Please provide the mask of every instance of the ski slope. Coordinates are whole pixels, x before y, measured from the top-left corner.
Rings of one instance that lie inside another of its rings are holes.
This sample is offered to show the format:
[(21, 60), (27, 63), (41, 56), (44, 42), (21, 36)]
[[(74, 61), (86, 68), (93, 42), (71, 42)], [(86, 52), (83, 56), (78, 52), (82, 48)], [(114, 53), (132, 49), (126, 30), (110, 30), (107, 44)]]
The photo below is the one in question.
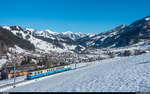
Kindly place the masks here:
[(16, 87), (17, 88), (12, 88), (5, 91), (10, 92), (150, 92), (150, 53), (149, 53), (137, 56), (124, 57), (120, 58), (109, 59), (101, 61), (93, 62), (94, 64), (78, 69), (65, 72), (53, 75), (42, 80), (38, 80), (27, 84), (23, 84)]

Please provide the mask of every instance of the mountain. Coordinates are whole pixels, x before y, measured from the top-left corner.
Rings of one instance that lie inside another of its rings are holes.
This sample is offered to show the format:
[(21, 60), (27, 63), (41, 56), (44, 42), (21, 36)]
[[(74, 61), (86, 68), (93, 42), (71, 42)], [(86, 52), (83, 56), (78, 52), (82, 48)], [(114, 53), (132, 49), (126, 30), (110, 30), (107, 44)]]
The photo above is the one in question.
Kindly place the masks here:
[(70, 32), (72, 31), (60, 32), (62, 33), (54, 32), (53, 31), (47, 29), (47, 30), (42, 31), (38, 31), (34, 32), (39, 36), (42, 36), (49, 37), (47, 36), (52, 37), (60, 37), (69, 38), (75, 41), (78, 39), (82, 38), (86, 36), (91, 36), (94, 34), (85, 34), (80, 32), (76, 33)]
[(80, 32), (78, 33), (73, 33), (70, 31), (65, 31), (67, 32), (63, 32), (58, 35), (60, 36), (67, 37), (73, 40), (76, 40), (82, 38), (86, 36), (88, 36), (88, 35)]
[(27, 28), (23, 28), (19, 26), (0, 26), (0, 53), (7, 51), (7, 50), (9, 47), (13, 47), (16, 45), (23, 49), (29, 50), (33, 50), (47, 52), (51, 51), (60, 52), (64, 52), (68, 51), (75, 52), (81, 52), (87, 49), (88, 48), (95, 48), (93, 49), (100, 48), (116, 48), (120, 47), (144, 45), (149, 45), (150, 43), (150, 16), (148, 16), (136, 21), (129, 25), (128, 26), (123, 24), (123, 25), (118, 26), (115, 28), (106, 32), (104, 32), (97, 34), (85, 34), (80, 32), (78, 33), (73, 33), (70, 31), (60, 33), (54, 32), (50, 30), (45, 30), (41, 31)]
[(121, 25), (113, 29), (106, 32), (103, 32), (92, 37), (84, 37), (77, 40), (77, 43), (88, 48), (107, 48), (105, 47), (113, 48), (129, 46), (133, 46), (144, 45), (150, 44), (150, 16), (148, 16), (134, 22), (128, 26), (124, 25)]
[(22, 48), (28, 50), (35, 50), (35, 46), (30, 42), (20, 37), (15, 36), (12, 32), (9, 31), (12, 30), (21, 30), (21, 28), (16, 26), (9, 26), (11, 27), (3, 26), (4, 27), (0, 26), (0, 54), (4, 54), (5, 53), (6, 55), (6, 51), (7, 52), (9, 47), (15, 47), (13, 46), (17, 45)]
[(79, 51), (84, 49), (84, 47), (80, 45), (74, 40), (68, 36), (66, 35), (68, 34), (64, 34), (50, 31), (51, 30), (48, 30), (44, 31), (34, 31), (33, 34), (34, 37), (41, 40), (47, 42), (52, 44), (50, 45), (53, 45), (52, 49), (59, 48), (65, 51), (67, 50), (71, 50), (74, 51), (78, 48), (81, 48), (77, 50), (79, 50)]
[[(76, 52), (76, 50), (80, 51), (85, 49), (84, 47), (76, 43), (77, 42), (73, 40), (68, 37), (62, 36), (57, 35), (60, 33), (53, 32), (49, 30), (40, 31), (32, 29), (27, 28), (26, 30), (26, 28), (22, 28), (19, 26), (1, 26), (2, 31), (1, 29), (0, 31), (2, 32), (4, 30), (5, 34), (6, 32), (6, 31), (12, 35), (10, 36), (12, 36), (18, 39), (18, 40), (10, 38), (11, 41), (15, 41), (16, 42), (11, 42), (18, 46), (22, 48), (23, 49), (27, 49), (27, 47), (31, 48), (35, 47), (35, 50), (47, 52), (51, 51), (62, 52), (67, 51), (71, 51)], [(10, 45), (11, 43), (7, 43), (7, 39), (3, 39), (4, 41), (2, 42), (5, 42)], [(30, 43), (34, 46), (33, 47), (29, 47), (31, 46), (26, 43)], [(6, 35), (8, 34), (4, 35), (5, 36), (10, 37)]]
[(95, 35), (91, 37), (88, 36), (83, 38), (78, 39), (77, 42), (78, 43), (84, 46), (90, 48), (88, 47), (97, 48), (104, 48), (112, 45), (116, 42), (114, 40), (118, 37), (119, 37), (120, 34), (122, 29), (126, 28), (126, 25), (121, 25), (109, 31), (100, 33), (100, 34)]
[(116, 47), (120, 47), (132, 45), (137, 45), (141, 44), (139, 45), (149, 44), (150, 42), (150, 16), (148, 16), (144, 18), (136, 21), (124, 29), (122, 31), (122, 35), (121, 33), (120, 37), (119, 37), (115, 40), (118, 41), (116, 45)]

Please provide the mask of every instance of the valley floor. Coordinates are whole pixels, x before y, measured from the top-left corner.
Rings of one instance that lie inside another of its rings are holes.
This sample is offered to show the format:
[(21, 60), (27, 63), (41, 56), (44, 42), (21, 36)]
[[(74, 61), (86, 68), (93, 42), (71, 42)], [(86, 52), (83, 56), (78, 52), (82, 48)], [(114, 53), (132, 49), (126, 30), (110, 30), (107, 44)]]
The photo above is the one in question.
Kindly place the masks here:
[(90, 65), (76, 70), (73, 70), (53, 75), (52, 77), (46, 79), (34, 81), (34, 82), (24, 85), (16, 86), (18, 87), (6, 90), (8, 92), (146, 92), (150, 91), (150, 53), (141, 55), (137, 56), (133, 56), (120, 58), (109, 59), (101, 61), (97, 61)]

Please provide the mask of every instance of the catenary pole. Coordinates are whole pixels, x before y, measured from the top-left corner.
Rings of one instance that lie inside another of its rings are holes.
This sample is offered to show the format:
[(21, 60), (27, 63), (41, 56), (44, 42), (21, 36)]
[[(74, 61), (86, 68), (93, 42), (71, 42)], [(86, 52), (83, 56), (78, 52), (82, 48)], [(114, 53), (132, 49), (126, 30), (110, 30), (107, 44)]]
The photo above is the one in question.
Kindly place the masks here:
[(13, 88), (17, 87), (16, 86), (16, 54), (15, 52), (15, 57), (13, 59), (14, 71), (14, 84)]

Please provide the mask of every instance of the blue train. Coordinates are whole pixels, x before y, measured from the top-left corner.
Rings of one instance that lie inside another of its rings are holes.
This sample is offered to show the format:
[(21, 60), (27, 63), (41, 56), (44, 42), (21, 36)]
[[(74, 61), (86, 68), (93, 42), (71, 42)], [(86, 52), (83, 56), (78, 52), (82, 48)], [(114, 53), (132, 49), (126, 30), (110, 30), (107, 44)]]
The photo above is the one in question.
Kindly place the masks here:
[(66, 66), (62, 66), (50, 68), (38, 70), (33, 71), (29, 71), (27, 75), (27, 78), (28, 80), (40, 77), (45, 76), (56, 73), (64, 71), (71, 70), (72, 69), (70, 65), (64, 65)]

